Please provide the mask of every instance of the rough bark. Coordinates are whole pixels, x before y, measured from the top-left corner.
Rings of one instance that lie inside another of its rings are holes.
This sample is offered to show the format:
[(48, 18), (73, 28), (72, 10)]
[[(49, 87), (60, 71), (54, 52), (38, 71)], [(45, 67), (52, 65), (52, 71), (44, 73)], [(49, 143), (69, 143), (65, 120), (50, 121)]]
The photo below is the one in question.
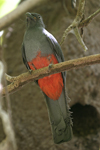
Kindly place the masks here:
[[(65, 71), (69, 71), (71, 70), (80, 68), (91, 65), (98, 64), (100, 63), (100, 54), (96, 54), (98, 55), (93, 55), (89, 56), (76, 59), (62, 62), (58, 64), (53, 65), (49, 68), (50, 67), (47, 67), (40, 69), (32, 71), (30, 72), (32, 73), (27, 72), (27, 73), (20, 74), (19, 76), (13, 77), (6, 74), (6, 77), (7, 81), (11, 82), (7, 87), (6, 85), (7, 91), (8, 89), (9, 94), (16, 91), (17, 90), (27, 83), (31, 81), (37, 80), (44, 77), (52, 74), (61, 72)], [(5, 96), (6, 93), (5, 86), (2, 91), (2, 96)]]

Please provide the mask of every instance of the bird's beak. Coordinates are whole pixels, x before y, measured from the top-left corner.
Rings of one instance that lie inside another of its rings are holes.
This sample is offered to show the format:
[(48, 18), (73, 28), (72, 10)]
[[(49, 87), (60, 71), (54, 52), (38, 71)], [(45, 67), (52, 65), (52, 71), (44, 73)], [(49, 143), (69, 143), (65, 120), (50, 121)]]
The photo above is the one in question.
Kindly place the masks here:
[(27, 22), (30, 21), (34, 21), (35, 22), (36, 21), (36, 17), (34, 15), (34, 17), (30, 14), (32, 13), (27, 12), (26, 15)]
[(26, 18), (27, 22), (31, 21), (32, 19), (31, 13), (27, 12), (26, 14)]
[(26, 15), (26, 17), (31, 17), (31, 13), (27, 12)]

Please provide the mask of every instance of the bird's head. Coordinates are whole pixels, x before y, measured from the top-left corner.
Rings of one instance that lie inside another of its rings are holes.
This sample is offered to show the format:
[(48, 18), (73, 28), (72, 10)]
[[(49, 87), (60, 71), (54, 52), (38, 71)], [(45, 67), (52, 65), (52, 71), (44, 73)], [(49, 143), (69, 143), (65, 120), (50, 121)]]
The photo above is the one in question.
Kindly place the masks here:
[(35, 26), (41, 27), (45, 27), (44, 22), (43, 24), (43, 20), (40, 14), (35, 13), (31, 13), (27, 12), (26, 15), (27, 25), (28, 29), (30, 27), (37, 27)]

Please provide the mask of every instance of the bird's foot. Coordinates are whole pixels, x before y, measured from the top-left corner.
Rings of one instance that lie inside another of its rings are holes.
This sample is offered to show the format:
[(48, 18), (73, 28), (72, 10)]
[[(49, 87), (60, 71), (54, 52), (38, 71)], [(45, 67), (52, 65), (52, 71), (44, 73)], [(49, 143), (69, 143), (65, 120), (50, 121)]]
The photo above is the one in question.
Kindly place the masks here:
[(32, 69), (29, 69), (29, 73), (32, 74)]
[(51, 64), (53, 63), (49, 64), (48, 68), (49, 72), (51, 68), (52, 68), (53, 64)]

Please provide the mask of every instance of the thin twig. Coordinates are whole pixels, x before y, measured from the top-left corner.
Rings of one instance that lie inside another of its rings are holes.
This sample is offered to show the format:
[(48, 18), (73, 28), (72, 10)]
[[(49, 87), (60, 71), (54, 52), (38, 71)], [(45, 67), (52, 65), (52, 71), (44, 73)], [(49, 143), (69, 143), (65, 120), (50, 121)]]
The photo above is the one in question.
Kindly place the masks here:
[[(79, 26), (79, 24), (81, 21), (83, 17), (84, 9), (85, 4), (85, 0), (80, 0), (78, 9), (77, 14), (72, 24), (66, 29), (64, 33), (60, 44), (61, 44), (61, 46), (64, 41), (67, 35), (73, 30)], [(79, 44), (83, 45), (83, 41), (82, 43)], [(76, 36), (78, 35), (76, 34), (75, 34)], [(71, 32), (74, 33), (76, 32)], [(79, 38), (78, 36), (77, 39)], [(78, 40), (81, 41), (83, 40)]]
[[(100, 54), (96, 54), (98, 55), (93, 55), (81, 58), (76, 59), (63, 62), (53, 65), (52, 64), (52, 68), (50, 70), (48, 67), (42, 68), (34, 71), (33, 70), (31, 75), (29, 72), (21, 74), (21, 75), (15, 77), (11, 77), (13, 78), (13, 80), (7, 87), (9, 93), (15, 92), (17, 90), (30, 81), (38, 80), (39, 79), (52, 74), (62, 72), (66, 70), (68, 71), (73, 69), (82, 68), (82, 67), (91, 65), (95, 64), (99, 64), (100, 62)], [(5, 87), (2, 91), (2, 94), (4, 97), (5, 93)]]
[(86, 0), (80, 0), (79, 3), (79, 5), (76, 17), (74, 20), (74, 22), (79, 23), (80, 23), (81, 20), (84, 13), (85, 1)]
[(75, 34), (78, 41), (86, 52), (87, 48), (79, 32), (78, 27), (77, 27), (73, 29), (74, 33)]
[(99, 9), (94, 13), (91, 15), (86, 19), (82, 21), (82, 20), (84, 13), (85, 0), (80, 0), (78, 9), (77, 14), (73, 22), (65, 31), (62, 37), (60, 45), (61, 44), (64, 42), (64, 41), (66, 37), (70, 32), (74, 34), (76, 37), (78, 41), (86, 52), (87, 48), (79, 32), (79, 28), (78, 30), (79, 27), (83, 28), (83, 27), (88, 25), (91, 21), (92, 20), (93, 20), (95, 16), (96, 16), (100, 13), (100, 9)]
[(5, 73), (6, 80), (10, 82), (13, 82), (15, 79), (15, 77), (13, 77), (9, 75), (8, 75)]
[(84, 27), (88, 25), (100, 12), (100, 9), (99, 9), (91, 15), (86, 19), (81, 22), (80, 21), (79, 27)]

